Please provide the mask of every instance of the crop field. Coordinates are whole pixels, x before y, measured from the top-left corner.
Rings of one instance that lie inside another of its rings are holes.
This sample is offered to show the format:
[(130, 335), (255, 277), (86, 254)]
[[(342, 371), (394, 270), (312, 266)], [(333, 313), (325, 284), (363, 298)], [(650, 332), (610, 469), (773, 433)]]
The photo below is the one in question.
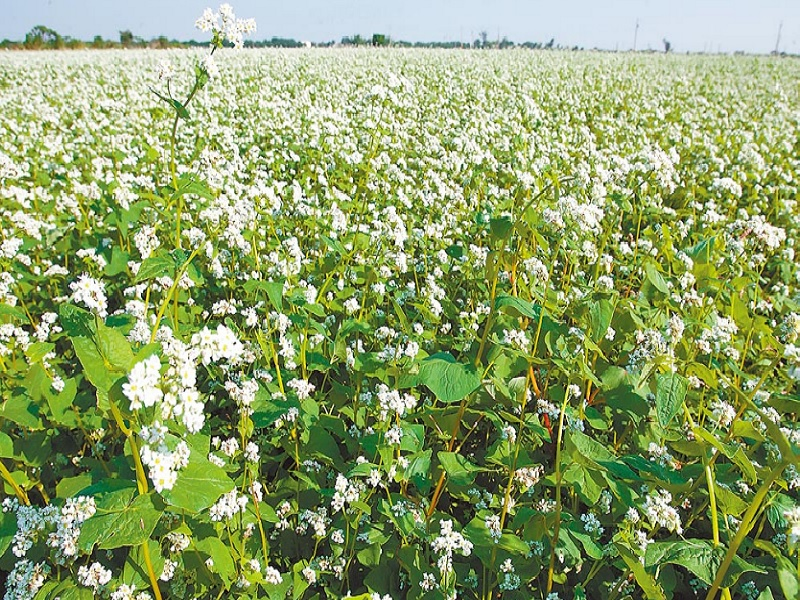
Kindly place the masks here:
[(213, 62), (208, 51), (21, 52), (0, 54), (0, 584), (7, 600), (258, 598), (394, 600), (800, 598), (800, 275), (796, 255), (800, 218), (800, 61), (779, 58), (546, 52), (362, 49), (239, 51), (223, 47), (215, 32)]

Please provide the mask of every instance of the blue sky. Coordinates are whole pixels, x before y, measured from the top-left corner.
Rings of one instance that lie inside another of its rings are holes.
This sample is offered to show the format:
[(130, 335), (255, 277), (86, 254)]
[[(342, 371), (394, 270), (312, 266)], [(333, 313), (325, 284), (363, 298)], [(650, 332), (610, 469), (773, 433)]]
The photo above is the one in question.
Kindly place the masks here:
[[(779, 26), (782, 21), (781, 50), (800, 54), (800, 0), (344, 0), (229, 0), (240, 17), (255, 17), (258, 23), (257, 39), (276, 36), (315, 41), (338, 40), (347, 35), (381, 33), (409, 41), (442, 40), (467, 42), (487, 30), (490, 39), (505, 37), (515, 41), (546, 41), (553, 37), (561, 45), (627, 50), (633, 45), (637, 19), (639, 23), (637, 48), (662, 49), (662, 38), (669, 39), (676, 51), (730, 51), (769, 52), (775, 47)], [(162, 34), (175, 39), (203, 39), (205, 35), (193, 28), (194, 21), (206, 6), (216, 9), (218, 2), (211, 4), (206, 0), (0, 0), (4, 12), (0, 24), (0, 39), (21, 39), (35, 25), (42, 24), (75, 38), (90, 39), (96, 34), (116, 40), (120, 30), (130, 29), (136, 35), (148, 39)]]

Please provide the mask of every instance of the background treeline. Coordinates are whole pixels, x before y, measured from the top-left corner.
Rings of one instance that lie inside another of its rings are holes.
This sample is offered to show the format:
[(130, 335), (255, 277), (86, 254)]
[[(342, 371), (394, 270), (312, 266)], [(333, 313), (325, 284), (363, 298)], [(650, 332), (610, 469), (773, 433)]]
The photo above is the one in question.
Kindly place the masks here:
[[(119, 48), (182, 48), (207, 45), (207, 42), (174, 40), (162, 35), (148, 40), (133, 34), (130, 30), (120, 31), (118, 39), (105, 39), (98, 34), (90, 41), (81, 40), (68, 36), (62, 36), (56, 31), (43, 25), (37, 25), (27, 33), (24, 40), (18, 41), (5, 39), (0, 44), (1, 49), (26, 49), (31, 50), (54, 49), (79, 49), (92, 48), (96, 49)], [(339, 41), (313, 42), (299, 41), (291, 38), (275, 37), (265, 40), (245, 41), (245, 46), (255, 48), (270, 47), (297, 48), (301, 47), (364, 46), (428, 47), (433, 48), (496, 48), (503, 49), (517, 47), (536, 49), (547, 49), (560, 48), (553, 39), (546, 43), (536, 42), (526, 42), (518, 44), (505, 38), (490, 41), (486, 32), (481, 32), (478, 38), (471, 42), (453, 41), (412, 42), (393, 40), (387, 35), (376, 33), (370, 37), (358, 34), (344, 37)]]

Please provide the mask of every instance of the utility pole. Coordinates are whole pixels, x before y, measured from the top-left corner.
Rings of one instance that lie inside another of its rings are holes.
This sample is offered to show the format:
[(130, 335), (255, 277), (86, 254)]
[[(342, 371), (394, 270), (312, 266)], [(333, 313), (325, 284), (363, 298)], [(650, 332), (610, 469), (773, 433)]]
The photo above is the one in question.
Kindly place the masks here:
[(779, 47), (782, 30), (783, 22), (782, 20), (779, 25), (774, 54), (778, 54), (779, 52)]
[(635, 31), (633, 45), (633, 49), (634, 53), (636, 51), (638, 34), (639, 26), (639, 19), (637, 18), (635, 26)]

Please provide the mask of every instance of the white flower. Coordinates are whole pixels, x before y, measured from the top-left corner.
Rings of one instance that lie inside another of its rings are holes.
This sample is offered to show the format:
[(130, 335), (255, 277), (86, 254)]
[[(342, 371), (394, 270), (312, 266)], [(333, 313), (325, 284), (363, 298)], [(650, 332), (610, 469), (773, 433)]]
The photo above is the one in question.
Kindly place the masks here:
[(152, 355), (135, 365), (128, 376), (128, 382), (122, 385), (123, 394), (130, 400), (130, 411), (140, 410), (142, 406), (151, 407), (165, 396), (160, 388), (160, 372), (161, 364), (158, 356)]
[(273, 585), (277, 585), (281, 583), (283, 579), (281, 574), (278, 570), (273, 567), (267, 567), (264, 574), (264, 580), (268, 583)]
[(663, 527), (679, 534), (683, 533), (680, 516), (675, 508), (670, 505), (672, 498), (671, 494), (665, 490), (660, 490), (654, 495), (650, 495), (645, 499), (644, 511), (651, 523), (655, 526)]
[(310, 398), (312, 392), (316, 389), (315, 386), (306, 380), (302, 379), (294, 379), (289, 381), (286, 385), (295, 391), (299, 400), (304, 400)]
[(441, 554), (440, 559), (437, 563), (443, 575), (452, 569), (452, 558), (453, 552), (457, 551), (464, 556), (468, 556), (472, 553), (473, 544), (460, 533), (453, 530), (453, 522), (450, 520), (442, 520), (440, 523), (440, 535), (432, 541), (431, 547), (437, 554)]
[(209, 32), (218, 28), (218, 15), (214, 13), (211, 8), (206, 8), (201, 16), (196, 20), (195, 24), (196, 28), (204, 32)]
[(221, 443), (221, 451), (229, 457), (233, 457), (233, 456), (240, 448), (238, 440), (234, 438), (229, 438)]
[(215, 60), (214, 60), (213, 56), (209, 55), (202, 59), (200, 64), (201, 68), (205, 71), (210, 79), (215, 79), (219, 77), (220, 72)]
[(314, 569), (307, 565), (302, 571), (303, 576), (310, 585), (316, 584), (317, 575)]
[(398, 426), (394, 425), (386, 432), (385, 436), (385, 440), (387, 444), (392, 445), (398, 445), (400, 444), (403, 433), (402, 429)]
[(104, 284), (100, 281), (89, 276), (87, 273), (80, 275), (77, 281), (70, 284), (70, 288), (73, 292), (71, 298), (74, 302), (83, 304), (101, 318), (107, 317), (107, 298)]
[(211, 521), (218, 521), (229, 520), (234, 517), (237, 513), (243, 513), (248, 502), (247, 496), (239, 495), (236, 489), (224, 495), (209, 509)]
[(213, 43), (220, 46), (223, 39), (229, 41), (238, 49), (243, 47), (243, 36), (256, 32), (256, 23), (254, 19), (237, 19), (230, 4), (225, 3), (219, 6), (218, 13), (214, 13), (212, 9), (206, 8), (201, 16), (196, 20), (195, 25), (201, 31), (213, 33), (214, 37)]
[(44, 583), (51, 570), (47, 564), (43, 563), (34, 563), (29, 560), (22, 560), (16, 562), (13, 569), (8, 575), (6, 583), (6, 592), (3, 600), (28, 600), (34, 597)]
[(794, 507), (791, 509), (784, 512), (784, 516), (788, 523), (789, 530), (788, 533), (787, 540), (791, 546), (795, 546), (800, 540), (800, 507)]
[(78, 571), (78, 581), (82, 586), (90, 587), (96, 592), (110, 581), (112, 576), (112, 572), (104, 567), (98, 562), (94, 562), (89, 566), (82, 565)]

